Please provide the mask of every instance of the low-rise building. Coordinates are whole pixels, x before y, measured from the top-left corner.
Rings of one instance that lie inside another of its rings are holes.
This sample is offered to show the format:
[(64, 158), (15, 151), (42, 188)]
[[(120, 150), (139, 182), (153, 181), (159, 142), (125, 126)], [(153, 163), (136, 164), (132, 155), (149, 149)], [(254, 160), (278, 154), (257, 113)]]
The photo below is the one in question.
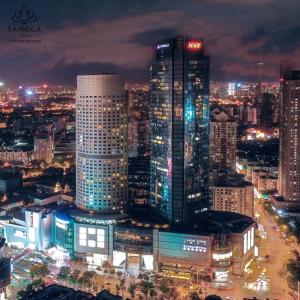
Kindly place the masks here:
[(237, 213), (210, 211), (200, 214), (196, 221), (185, 227), (173, 227), (149, 217), (149, 209), (143, 212), (139, 212), (136, 217), (100, 215), (89, 214), (73, 208), (70, 211), (69, 204), (62, 209), (57, 205), (51, 204), (52, 208), (39, 207), (35, 206), (21, 210), (19, 215), (9, 216), (1, 219), (0, 226), (3, 230), (8, 244), (23, 248), (35, 248), (39, 250), (47, 250), (50, 255), (55, 255), (55, 259), (63, 261), (69, 257), (83, 257), (92, 268), (107, 263), (119, 270), (125, 270), (136, 277), (143, 269), (178, 278), (189, 280), (200, 274), (210, 276), (216, 286), (221, 286), (229, 283), (231, 274), (242, 275), (246, 265), (254, 256), (254, 223), (251, 218)]
[(263, 176), (260, 176), (258, 180), (257, 190), (261, 193), (268, 191), (273, 191), (277, 190), (278, 177), (267, 175)]

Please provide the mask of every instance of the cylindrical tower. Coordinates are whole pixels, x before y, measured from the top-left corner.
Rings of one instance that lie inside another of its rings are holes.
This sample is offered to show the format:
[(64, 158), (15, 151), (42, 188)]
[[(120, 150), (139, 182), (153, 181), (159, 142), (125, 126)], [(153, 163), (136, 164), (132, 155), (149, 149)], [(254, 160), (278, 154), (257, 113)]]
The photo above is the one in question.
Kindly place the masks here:
[(118, 75), (110, 74), (103, 74), (99, 75), (82, 75), (77, 77), (76, 114), (76, 197), (76, 205), (80, 208), (88, 211), (92, 211), (104, 213), (116, 213), (121, 212), (125, 201), (127, 197), (127, 111), (126, 98), (124, 88), (124, 83)]

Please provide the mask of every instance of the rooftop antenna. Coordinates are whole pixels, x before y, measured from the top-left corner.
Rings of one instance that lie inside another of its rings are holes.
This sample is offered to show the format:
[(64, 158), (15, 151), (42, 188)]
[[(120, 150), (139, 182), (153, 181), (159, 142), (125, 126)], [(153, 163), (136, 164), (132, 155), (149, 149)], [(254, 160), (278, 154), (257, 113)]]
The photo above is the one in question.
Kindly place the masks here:
[(259, 45), (259, 57), (257, 65), (258, 67), (258, 81), (257, 94), (257, 98), (259, 99), (261, 98), (262, 90), (262, 77), (264, 61), (263, 63), (262, 59), (262, 55), (261, 46), (261, 42)]

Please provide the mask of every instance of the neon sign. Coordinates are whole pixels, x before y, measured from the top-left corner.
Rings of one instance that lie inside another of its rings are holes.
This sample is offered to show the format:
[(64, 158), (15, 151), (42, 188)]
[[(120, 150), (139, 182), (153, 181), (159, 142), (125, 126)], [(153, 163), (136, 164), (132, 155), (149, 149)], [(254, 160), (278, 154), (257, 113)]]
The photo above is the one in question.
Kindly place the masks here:
[(202, 47), (202, 42), (196, 41), (189, 41), (187, 44), (187, 48), (190, 49), (201, 49)]
[(157, 50), (158, 50), (162, 48), (166, 48), (170, 46), (170, 44), (166, 43), (165, 44), (161, 44), (157, 45)]

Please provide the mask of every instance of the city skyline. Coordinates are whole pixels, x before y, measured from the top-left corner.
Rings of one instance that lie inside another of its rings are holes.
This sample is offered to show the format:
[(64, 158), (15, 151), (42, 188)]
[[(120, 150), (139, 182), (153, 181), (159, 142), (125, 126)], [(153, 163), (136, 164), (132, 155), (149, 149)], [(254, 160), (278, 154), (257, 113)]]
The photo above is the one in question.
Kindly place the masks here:
[(85, 1), (32, 0), (28, 3), (18, 2), (4, 4), (0, 14), (0, 24), (4, 29), (0, 39), (0, 268), (0, 299), (69, 299), (81, 295), (81, 299), (200, 300), (300, 299), (300, 105), (300, 69), (297, 64), (300, 56), (300, 28), (297, 14), (300, 4), (293, 0), (282, 1), (276, 0), (155, 0), (150, 2), (133, 0)]
[(167, 36), (174, 36), (182, 34), (190, 36), (200, 36), (205, 42), (212, 57), (212, 80), (226, 80), (230, 81), (249, 80), (255, 81), (258, 74), (257, 63), (260, 59), (259, 50), (265, 63), (263, 69), (263, 79), (272, 81), (277, 79), (278, 61), (295, 56), (300, 52), (297, 16), (300, 4), (295, 0), (288, 1), (289, 5), (276, 0), (252, 1), (211, 0), (213, 1), (152, 1), (148, 3), (137, 1), (102, 3), (98, 1), (92, 1), (84, 7), (77, 1), (59, 3), (59, 10), (55, 9), (57, 1), (46, 2), (30, 1), (26, 4), (32, 9), (38, 20), (30, 25), (35, 30), (40, 29), (31, 37), (40, 39), (41, 43), (12, 43), (8, 41), (16, 38), (16, 33), (8, 31), (12, 16), (22, 3), (18, 1), (3, 3), (0, 15), (0, 24), (2, 28), (0, 61), (2, 68), (1, 79), (9, 83), (22, 84), (35, 84), (41, 80), (53, 83), (69, 84), (75, 86), (76, 75), (85, 72), (102, 72), (107, 70), (118, 73), (131, 82), (148, 82), (148, 67), (154, 52), (152, 45), (158, 40)]

